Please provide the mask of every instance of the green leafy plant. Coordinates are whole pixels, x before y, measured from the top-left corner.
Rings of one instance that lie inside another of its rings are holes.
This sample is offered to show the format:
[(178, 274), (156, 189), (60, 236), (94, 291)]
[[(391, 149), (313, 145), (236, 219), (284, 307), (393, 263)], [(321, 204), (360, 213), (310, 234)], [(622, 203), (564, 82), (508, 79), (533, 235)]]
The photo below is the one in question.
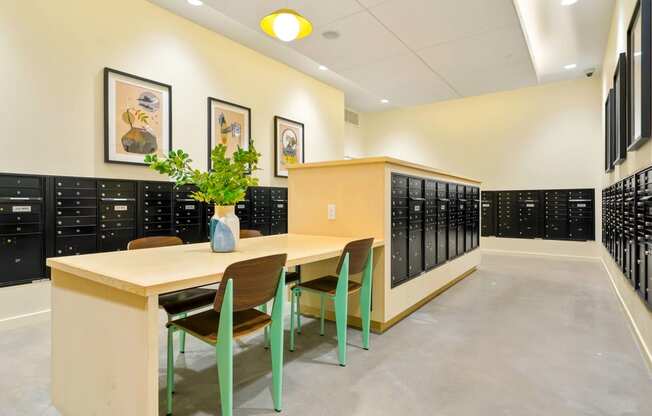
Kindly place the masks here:
[(231, 158), (226, 156), (227, 147), (219, 143), (211, 152), (212, 167), (210, 171), (204, 172), (191, 167), (192, 159), (182, 150), (171, 150), (167, 158), (160, 159), (154, 154), (145, 156), (145, 161), (152, 169), (173, 179), (178, 186), (189, 184), (194, 184), (199, 189), (191, 195), (195, 200), (221, 206), (231, 206), (244, 199), (247, 188), (258, 184), (258, 179), (250, 175), (253, 171), (258, 170), (257, 166), (260, 155), (251, 141), (249, 149), (245, 150), (238, 146)]

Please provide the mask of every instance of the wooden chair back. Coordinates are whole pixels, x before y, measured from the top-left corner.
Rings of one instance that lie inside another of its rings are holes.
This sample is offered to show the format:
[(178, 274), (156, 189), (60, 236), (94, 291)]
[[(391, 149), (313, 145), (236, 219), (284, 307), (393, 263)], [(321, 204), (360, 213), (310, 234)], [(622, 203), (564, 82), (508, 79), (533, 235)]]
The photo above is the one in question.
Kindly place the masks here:
[(350, 241), (345, 247), (340, 257), (336, 272), (339, 275), (346, 254), (349, 253), (349, 274), (352, 275), (362, 272), (367, 262), (369, 255), (369, 253), (373, 243), (373, 238)]
[(127, 248), (129, 250), (152, 248), (164, 247), (171, 246), (182, 245), (183, 241), (179, 237), (173, 236), (155, 236), (153, 237), (146, 237), (133, 240), (128, 243)]
[(214, 303), (214, 309), (220, 313), (227, 280), (232, 278), (233, 284), (233, 311), (235, 312), (254, 308), (266, 303), (275, 297), (277, 286), (278, 288), (280, 273), (286, 262), (287, 254), (278, 254), (239, 262), (229, 265), (225, 271), (217, 292)]
[(259, 237), (263, 236), (261, 232), (257, 230), (245, 229), (241, 229), (240, 232), (240, 238), (243, 239), (258, 237)]

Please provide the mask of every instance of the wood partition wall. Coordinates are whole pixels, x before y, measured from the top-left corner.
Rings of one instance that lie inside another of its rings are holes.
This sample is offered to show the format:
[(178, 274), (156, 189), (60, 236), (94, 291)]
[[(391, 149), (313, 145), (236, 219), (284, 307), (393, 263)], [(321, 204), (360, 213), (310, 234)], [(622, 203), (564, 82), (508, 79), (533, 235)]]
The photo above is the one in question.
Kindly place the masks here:
[[(448, 173), (429, 167), (386, 157), (377, 157), (344, 161), (322, 162), (290, 166), (288, 189), (288, 232), (293, 233), (324, 235), (355, 238), (372, 237), (385, 240), (385, 246), (374, 249), (374, 268), (372, 298), (372, 331), (382, 332), (458, 281), (474, 271), (481, 260), (480, 250), (474, 249), (423, 272), (400, 285), (392, 285), (391, 273), (392, 233), (391, 221), (392, 215), (391, 196), (392, 174), (404, 175), (442, 182), (454, 183), (475, 188), (480, 186), (480, 181)], [(333, 273), (336, 266), (335, 259), (303, 266), (301, 279), (305, 280)], [(319, 298), (306, 292), (301, 299), (301, 313), (317, 316), (319, 311)], [(359, 326), (358, 296), (352, 295), (349, 300), (349, 324)], [(335, 319), (331, 305), (327, 305), (327, 319)]]

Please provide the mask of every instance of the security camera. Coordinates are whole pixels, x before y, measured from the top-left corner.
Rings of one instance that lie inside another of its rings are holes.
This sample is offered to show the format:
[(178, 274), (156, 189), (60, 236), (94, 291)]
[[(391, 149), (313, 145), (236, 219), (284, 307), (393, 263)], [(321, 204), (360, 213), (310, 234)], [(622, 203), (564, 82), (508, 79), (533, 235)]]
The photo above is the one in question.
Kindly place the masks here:
[(595, 71), (595, 68), (589, 68), (584, 71), (585, 75), (587, 78), (591, 78), (593, 75)]

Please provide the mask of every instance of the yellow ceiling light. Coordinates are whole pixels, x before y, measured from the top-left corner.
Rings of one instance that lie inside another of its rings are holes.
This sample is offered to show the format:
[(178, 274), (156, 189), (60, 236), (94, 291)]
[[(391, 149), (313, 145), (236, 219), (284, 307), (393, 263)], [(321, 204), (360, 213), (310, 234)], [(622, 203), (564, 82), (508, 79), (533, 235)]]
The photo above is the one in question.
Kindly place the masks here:
[(312, 31), (312, 24), (304, 17), (292, 9), (280, 9), (262, 18), (260, 23), (261, 29), (270, 36), (280, 39), (281, 41), (288, 42), (308, 36)]

